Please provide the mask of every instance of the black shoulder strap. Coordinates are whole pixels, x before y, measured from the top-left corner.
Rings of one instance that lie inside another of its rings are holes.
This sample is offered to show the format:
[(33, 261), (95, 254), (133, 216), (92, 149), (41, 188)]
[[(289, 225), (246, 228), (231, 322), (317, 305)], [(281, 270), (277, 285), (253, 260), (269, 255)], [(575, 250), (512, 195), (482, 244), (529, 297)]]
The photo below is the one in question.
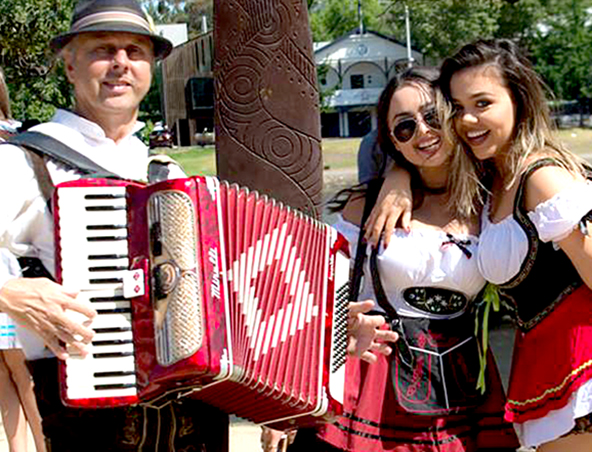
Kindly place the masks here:
[(48, 206), (51, 213), (52, 209), (51, 201), (55, 187), (52, 180), (46, 165), (44, 157), (40, 154), (27, 150), (26, 151), (29, 158), (41, 193)]
[(100, 177), (111, 177), (120, 178), (117, 175), (105, 169), (88, 158), (56, 139), (42, 133), (33, 131), (27, 131), (12, 137), (6, 142), (26, 148), (38, 154), (44, 155), (84, 174)]
[(381, 179), (373, 179), (369, 181), (365, 197), (365, 203), (360, 228), (360, 232), (357, 243), (356, 250), (356, 254), (354, 262), (353, 273), (350, 289), (349, 300), (357, 300), (359, 296), (362, 274), (363, 276), (363, 267), (366, 255), (367, 245), (364, 239), (365, 232), (364, 225), (368, 218), (375, 204), (384, 179), (380, 178)]

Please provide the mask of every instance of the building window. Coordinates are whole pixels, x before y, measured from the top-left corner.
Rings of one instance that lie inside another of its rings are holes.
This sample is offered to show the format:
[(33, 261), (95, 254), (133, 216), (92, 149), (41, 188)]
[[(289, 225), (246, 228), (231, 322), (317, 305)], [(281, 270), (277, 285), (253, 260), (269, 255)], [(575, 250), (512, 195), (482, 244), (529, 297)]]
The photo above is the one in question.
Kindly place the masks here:
[(356, 75), (351, 75), (350, 78), (351, 89), (360, 89), (364, 88), (364, 76), (361, 74), (354, 74)]

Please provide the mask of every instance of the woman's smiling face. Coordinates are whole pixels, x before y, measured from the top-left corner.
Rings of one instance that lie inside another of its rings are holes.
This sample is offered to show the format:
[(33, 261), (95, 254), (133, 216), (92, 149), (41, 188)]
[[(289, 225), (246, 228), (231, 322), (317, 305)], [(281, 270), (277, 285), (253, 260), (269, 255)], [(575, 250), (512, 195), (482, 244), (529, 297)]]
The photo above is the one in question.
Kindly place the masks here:
[(455, 109), (454, 125), (458, 135), (471, 149), (475, 156), (481, 160), (502, 157), (510, 146), (513, 138), (516, 119), (516, 108), (510, 91), (506, 86), (498, 69), (493, 65), (482, 65), (464, 69), (454, 74), (450, 82), (450, 90)]
[[(391, 131), (391, 137), (395, 146), (408, 161), (419, 168), (438, 168), (446, 165), (449, 161), (452, 150), (452, 145), (444, 139), (443, 134), (438, 123), (438, 119), (432, 88), (418, 83), (406, 83), (397, 89), (391, 99), (387, 120)], [(404, 124), (414, 124), (413, 131), (409, 126), (406, 140), (397, 139), (397, 133), (393, 131)]]

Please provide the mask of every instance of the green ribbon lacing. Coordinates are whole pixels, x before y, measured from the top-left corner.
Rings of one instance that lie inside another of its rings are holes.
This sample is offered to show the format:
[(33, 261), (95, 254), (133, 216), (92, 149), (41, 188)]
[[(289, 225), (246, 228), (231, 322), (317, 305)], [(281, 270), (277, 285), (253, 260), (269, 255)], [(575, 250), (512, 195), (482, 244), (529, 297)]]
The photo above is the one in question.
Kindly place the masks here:
[(480, 365), (480, 369), (477, 383), (477, 387), (483, 395), (486, 389), (485, 374), (487, 363), (487, 357), (489, 334), (489, 314), (492, 307), (495, 312), (499, 312), (500, 308), (499, 288), (493, 284), (489, 283), (485, 286), (483, 297), (476, 308), (475, 323), (475, 336), (479, 339), (479, 330), (481, 329)]

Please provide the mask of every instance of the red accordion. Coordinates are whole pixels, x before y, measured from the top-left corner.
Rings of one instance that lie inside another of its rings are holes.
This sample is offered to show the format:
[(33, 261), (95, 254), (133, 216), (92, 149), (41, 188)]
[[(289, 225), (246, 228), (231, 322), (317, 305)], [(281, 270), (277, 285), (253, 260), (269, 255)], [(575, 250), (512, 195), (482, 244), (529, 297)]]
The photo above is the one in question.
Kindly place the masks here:
[(256, 423), (288, 422), (302, 424), (340, 412), (343, 402), (349, 269), (348, 243), (333, 228), (256, 192), (207, 177), (196, 177), (166, 181), (146, 186), (134, 182), (105, 179), (78, 180), (57, 185), (54, 201), (58, 280), (67, 288), (80, 290), (79, 298), (90, 302), (99, 314), (91, 326), (95, 332), (90, 354), (86, 358), (71, 357), (60, 368), (61, 396), (66, 405), (81, 407), (105, 407), (141, 403), (158, 404), (178, 396), (195, 397)]

